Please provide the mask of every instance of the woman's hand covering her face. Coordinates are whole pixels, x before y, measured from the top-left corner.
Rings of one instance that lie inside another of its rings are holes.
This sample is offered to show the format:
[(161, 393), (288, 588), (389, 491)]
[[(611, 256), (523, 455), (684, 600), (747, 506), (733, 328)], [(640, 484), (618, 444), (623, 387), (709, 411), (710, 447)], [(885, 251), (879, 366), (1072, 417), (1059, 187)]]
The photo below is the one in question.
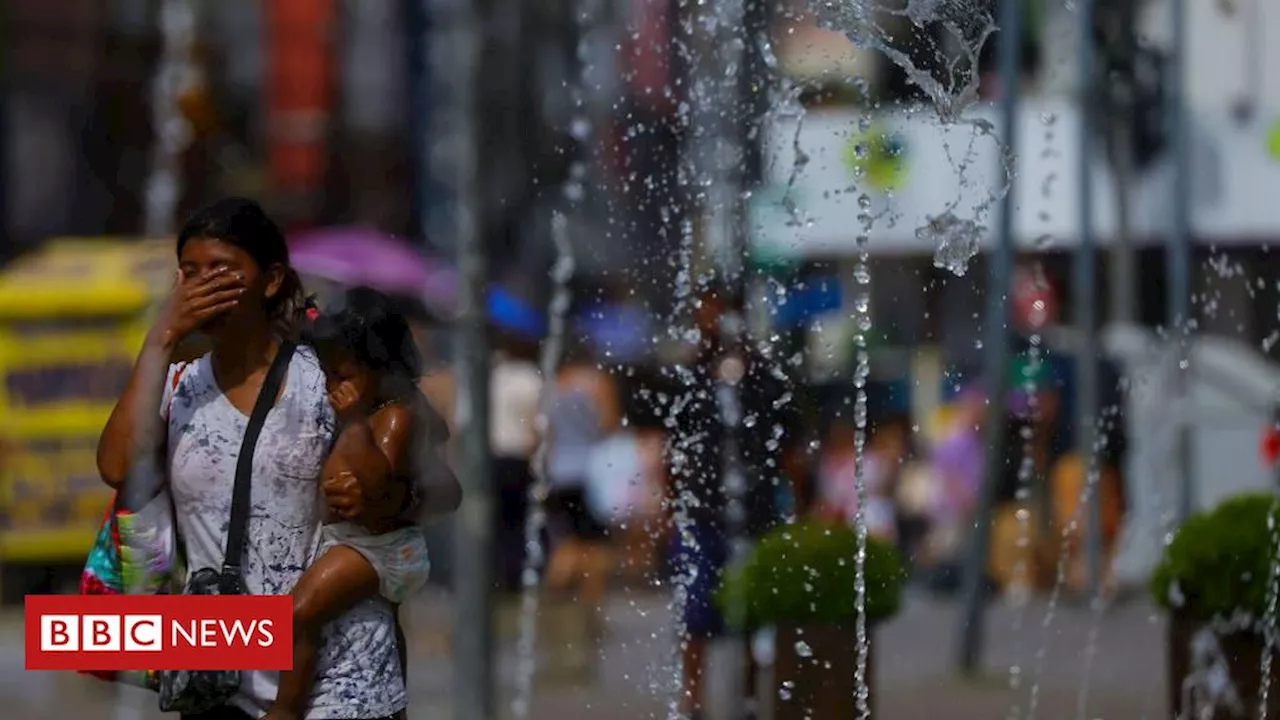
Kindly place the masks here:
[(210, 320), (234, 308), (247, 287), (243, 276), (223, 269), (218, 269), (200, 278), (187, 278), (180, 269), (176, 284), (160, 315), (159, 320), (163, 343), (168, 346), (174, 346)]

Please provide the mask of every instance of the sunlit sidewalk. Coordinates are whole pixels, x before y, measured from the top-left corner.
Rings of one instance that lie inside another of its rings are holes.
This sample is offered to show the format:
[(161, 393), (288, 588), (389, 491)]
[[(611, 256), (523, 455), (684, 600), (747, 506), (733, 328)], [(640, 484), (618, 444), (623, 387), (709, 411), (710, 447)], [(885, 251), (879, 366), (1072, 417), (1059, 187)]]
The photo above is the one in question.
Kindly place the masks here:
[[(978, 679), (958, 679), (953, 672), (958, 606), (923, 596), (911, 596), (901, 615), (874, 635), (878, 677), (876, 716), (906, 720), (930, 717), (982, 720), (1004, 717), (1016, 706), (1025, 718), (1034, 694), (1038, 717), (1075, 716), (1082, 704), (1087, 717), (1135, 720), (1164, 718), (1164, 624), (1151, 606), (1141, 599), (1097, 614), (1081, 606), (1060, 604), (1046, 628), (1046, 604), (1037, 601), (1022, 612), (998, 603), (989, 607), (985, 671)], [(675, 683), (672, 659), (674, 632), (665, 598), (657, 595), (614, 596), (607, 609), (610, 631), (601, 653), (597, 682), (588, 688), (546, 683), (535, 691), (532, 718), (561, 718), (588, 711), (587, 717), (666, 719), (671, 689)], [(448, 709), (451, 674), (447, 656), (448, 608), (438, 600), (415, 607), (413, 709), (423, 717)], [(513, 644), (506, 642), (500, 672), (504, 689), (501, 709), (507, 712), (514, 691), (515, 661)], [(729, 669), (712, 655), (709, 698), (723, 698)], [(1017, 665), (1018, 689), (1011, 689), (1011, 668)], [(556, 643), (555, 637), (542, 637), (543, 643)], [(723, 717), (713, 705), (712, 718)]]
[[(1134, 602), (1097, 615), (1083, 607), (1059, 606), (1047, 630), (1042, 602), (1027, 609), (1019, 631), (1013, 609), (993, 604), (988, 617), (987, 674), (977, 681), (958, 681), (951, 672), (957, 609), (954, 605), (922, 597), (910, 597), (901, 615), (874, 635), (877, 666), (876, 717), (909, 720), (931, 717), (980, 720), (1005, 717), (1016, 704), (1025, 718), (1035, 685), (1039, 718), (1076, 717), (1083, 692), (1086, 718), (1134, 720), (1164, 718), (1164, 626), (1146, 602)], [(532, 720), (562, 720), (567, 717), (665, 720), (673, 678), (671, 616), (662, 595), (614, 595), (605, 610), (610, 624), (591, 685), (540, 681), (532, 705)], [(103, 684), (66, 674), (28, 673), (22, 670), (21, 612), (8, 611), (0, 622), (0, 705), (7, 720), (46, 720), (54, 716), (139, 720), (172, 718), (152, 710), (154, 698), (143, 695), (121, 704)], [(411, 718), (451, 720), (452, 681), (447, 630), (452, 620), (446, 597), (429, 595), (411, 609), (408, 618), (411, 650)], [(508, 717), (515, 686), (516, 659), (513, 640), (508, 635), (499, 652), (500, 710)], [(728, 668), (712, 656), (710, 698), (723, 698)], [(1010, 666), (1019, 665), (1021, 681), (1018, 691), (1009, 690)], [(1036, 659), (1045, 650), (1042, 669)], [(712, 706), (711, 718), (723, 718)]]

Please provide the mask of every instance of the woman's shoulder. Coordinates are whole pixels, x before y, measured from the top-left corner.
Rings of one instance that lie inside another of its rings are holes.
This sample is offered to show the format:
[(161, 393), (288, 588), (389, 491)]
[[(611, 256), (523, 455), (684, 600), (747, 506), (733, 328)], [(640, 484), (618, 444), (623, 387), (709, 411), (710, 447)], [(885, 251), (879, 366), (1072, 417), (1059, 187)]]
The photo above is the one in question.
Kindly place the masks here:
[(325, 376), (314, 348), (307, 345), (296, 345), (289, 369), (290, 373), (295, 375), (308, 390), (318, 389), (323, 394), (325, 386)]
[(294, 356), (292, 362), (304, 361), (314, 364), (318, 370), (319, 364), (317, 353), (313, 347), (304, 343), (298, 343), (294, 345)]
[(289, 377), (286, 382), (286, 391), (289, 403), (300, 422), (326, 428), (331, 432), (333, 424), (332, 410), (328, 402), (325, 377), (313, 348), (300, 344), (295, 350), (289, 366)]
[(170, 391), (176, 391), (180, 388), (192, 389), (202, 384), (208, 384), (212, 378), (211, 365), (211, 353), (207, 353), (194, 358), (172, 362), (169, 366), (167, 376)]

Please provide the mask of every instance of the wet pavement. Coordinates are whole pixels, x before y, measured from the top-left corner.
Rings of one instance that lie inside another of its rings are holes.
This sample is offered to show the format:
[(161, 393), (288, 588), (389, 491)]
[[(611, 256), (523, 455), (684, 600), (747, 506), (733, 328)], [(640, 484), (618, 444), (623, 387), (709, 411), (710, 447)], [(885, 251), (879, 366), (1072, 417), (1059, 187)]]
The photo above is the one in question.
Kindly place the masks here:
[[(995, 720), (1008, 717), (1014, 707), (1022, 708), (1019, 717), (1154, 720), (1165, 717), (1163, 623), (1145, 602), (1134, 602), (1097, 614), (1078, 606), (1060, 606), (1046, 631), (1043, 605), (1033, 605), (1025, 614), (1019, 631), (1013, 609), (993, 604), (988, 616), (985, 676), (975, 680), (960, 680), (952, 673), (957, 606), (921, 596), (909, 598), (901, 615), (875, 633), (877, 717), (910, 720), (945, 717), (954, 720)], [(667, 695), (672, 684), (670, 615), (661, 596), (618, 594), (608, 604), (609, 630), (594, 671), (594, 682), (574, 685), (564, 677), (541, 677), (531, 715), (532, 720), (606, 717), (610, 720), (667, 718)], [(117, 701), (108, 685), (66, 674), (23, 671), (20, 610), (5, 610), (0, 616), (0, 714), (5, 720), (49, 720), (53, 718), (107, 718), (111, 720), (158, 720), (167, 716), (154, 711), (154, 697), (138, 692)], [(413, 607), (408, 620), (411, 650), (411, 719), (453, 718), (449, 702), (452, 674), (448, 658), (449, 607), (442, 597), (429, 597)], [(503, 715), (509, 715), (515, 668), (514, 645), (509, 633), (503, 633), (499, 672)], [(725, 664), (714, 660), (709, 679), (712, 697), (727, 679)], [(1020, 688), (1011, 691), (1009, 666), (1020, 667)], [(1034, 685), (1037, 713), (1028, 716)], [(546, 637), (546, 649), (565, 645)], [(554, 658), (547, 657), (543, 666), (554, 666)], [(724, 717), (712, 707), (711, 718)]]

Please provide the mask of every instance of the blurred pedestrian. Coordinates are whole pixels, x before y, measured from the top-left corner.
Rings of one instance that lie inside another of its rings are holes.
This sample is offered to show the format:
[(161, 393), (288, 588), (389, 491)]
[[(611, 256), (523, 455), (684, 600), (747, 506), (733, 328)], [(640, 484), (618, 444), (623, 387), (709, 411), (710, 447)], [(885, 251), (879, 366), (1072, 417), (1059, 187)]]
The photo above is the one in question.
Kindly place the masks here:
[(536, 362), (538, 346), (536, 341), (511, 333), (499, 333), (497, 347), (493, 354), (490, 379), (490, 440), (497, 500), (495, 533), (501, 584), (509, 592), (521, 588), (521, 576), (526, 555), (525, 530), (529, 490), (532, 484), (530, 461), (538, 441), (536, 426), (543, 380)]
[(922, 565), (938, 570), (958, 572), (959, 553), (968, 533), (984, 477), (983, 429), (986, 410), (986, 398), (979, 388), (971, 386), (961, 391), (955, 402), (955, 413), (939, 440), (930, 447), (929, 457), (937, 487), (928, 505), (930, 525)]
[(664, 493), (666, 482), (664, 449), (666, 442), (665, 435), (657, 430), (632, 427), (629, 423), (602, 440), (592, 454), (588, 485), (588, 506), (599, 520), (607, 525), (614, 555), (621, 559), (613, 564), (624, 574), (623, 580), (645, 583), (651, 582), (655, 555), (655, 540), (662, 517)]
[(551, 551), (547, 569), (546, 584), (551, 591), (574, 593), (576, 600), (587, 607), (598, 610), (604, 599), (612, 566), (607, 522), (595, 513), (588, 500), (592, 458), (603, 442), (621, 426), (621, 411), (617, 390), (610, 375), (599, 366), (587, 341), (579, 337), (571, 337), (549, 401), (546, 446), (546, 472), (549, 485), (547, 504), (550, 515)]
[(779, 508), (781, 514), (793, 518), (807, 516), (814, 512), (818, 501), (818, 486), (815, 456), (820, 445), (816, 440), (796, 428), (783, 447), (780, 466), (785, 483), (784, 491), (786, 498), (785, 506)]
[(1011, 368), (1012, 401), (1004, 412), (1005, 454), (1000, 466), (991, 470), (991, 477), (997, 484), (993, 513), (988, 571), (997, 587), (1004, 588), (1021, 585), (1036, 587), (1052, 584), (1059, 546), (1051, 527), (1053, 522), (1050, 473), (1060, 454), (1062, 393), (1061, 377), (1048, 358), (1034, 361), (1024, 354), (1014, 358)]
[[(686, 390), (677, 400), (679, 411), (673, 414), (673, 504), (688, 520), (687, 532), (673, 533), (673, 568), (686, 583), (687, 595), (682, 619), (682, 704), (687, 716), (703, 718), (703, 676), (705, 656), (709, 641), (724, 634), (727, 627), (714, 599), (730, 550), (726, 519), (726, 498), (723, 492), (726, 432), (720, 412), (730, 385), (737, 396), (741, 418), (738, 437), (739, 457), (747, 484), (746, 509), (748, 535), (755, 538), (781, 521), (778, 505), (778, 457), (794, 424), (786, 378), (744, 338), (737, 348), (729, 344), (725, 326), (732, 308), (741, 307), (741, 294), (723, 287), (714, 287), (699, 298), (694, 317), (700, 338), (699, 352), (687, 378)], [(755, 698), (755, 663), (749, 660), (746, 672), (747, 698)], [(750, 647), (745, 647), (745, 656), (751, 659)]]
[(1119, 589), (1112, 565), (1125, 513), (1122, 472), (1119, 462), (1119, 450), (1103, 443), (1093, 458), (1083, 458), (1078, 451), (1067, 452), (1054, 463), (1050, 479), (1052, 491), (1054, 536), (1066, 541), (1066, 586), (1072, 593), (1084, 593), (1088, 588), (1087, 541), (1092, 520), (1091, 513), (1080, 504), (1090, 502), (1095, 492), (1101, 509), (1100, 588), (1104, 595), (1113, 594)]

